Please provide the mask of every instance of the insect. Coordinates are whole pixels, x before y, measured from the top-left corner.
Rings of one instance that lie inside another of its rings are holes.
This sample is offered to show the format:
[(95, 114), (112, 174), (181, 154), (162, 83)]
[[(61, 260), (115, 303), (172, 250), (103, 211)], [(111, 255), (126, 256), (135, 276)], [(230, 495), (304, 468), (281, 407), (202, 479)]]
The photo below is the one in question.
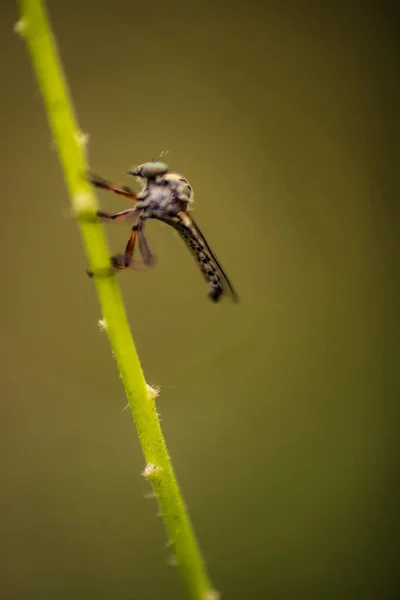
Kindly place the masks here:
[[(188, 214), (188, 208), (193, 201), (193, 193), (191, 185), (181, 174), (169, 171), (168, 165), (158, 160), (153, 160), (128, 171), (129, 174), (140, 179), (142, 186), (141, 192), (137, 195), (127, 186), (119, 186), (94, 174), (89, 174), (88, 178), (91, 184), (98, 188), (108, 190), (137, 202), (134, 207), (114, 214), (98, 211), (96, 216), (108, 220), (127, 219), (133, 223), (129, 239), (123, 254), (118, 254), (110, 258), (114, 269), (138, 268), (139, 262), (133, 258), (136, 242), (138, 240), (143, 266), (150, 267), (156, 262), (144, 234), (144, 226), (146, 221), (150, 219), (156, 219), (169, 225), (177, 231), (192, 253), (208, 285), (208, 295), (212, 301), (218, 302), (223, 294), (227, 293), (237, 302), (239, 297), (217, 258), (210, 248), (205, 238), (192, 217)], [(90, 271), (89, 276), (94, 276)]]

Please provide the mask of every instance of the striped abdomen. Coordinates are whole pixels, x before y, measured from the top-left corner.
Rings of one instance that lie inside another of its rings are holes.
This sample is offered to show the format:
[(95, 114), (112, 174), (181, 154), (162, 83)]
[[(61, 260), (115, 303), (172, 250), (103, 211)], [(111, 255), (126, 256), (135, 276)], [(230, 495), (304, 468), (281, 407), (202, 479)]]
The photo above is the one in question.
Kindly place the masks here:
[(225, 291), (218, 267), (207, 245), (199, 232), (194, 226), (191, 218), (185, 213), (181, 212), (176, 216), (165, 221), (176, 229), (189, 248), (200, 268), (206, 281), (209, 286), (209, 296), (213, 302), (217, 302)]

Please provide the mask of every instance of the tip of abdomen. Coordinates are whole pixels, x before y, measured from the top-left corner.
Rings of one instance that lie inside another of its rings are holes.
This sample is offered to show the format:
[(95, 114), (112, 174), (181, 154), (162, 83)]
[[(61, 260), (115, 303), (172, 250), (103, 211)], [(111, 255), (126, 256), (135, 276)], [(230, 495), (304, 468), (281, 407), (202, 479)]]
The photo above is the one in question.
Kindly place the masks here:
[(224, 291), (222, 287), (220, 286), (210, 286), (208, 296), (209, 294), (210, 299), (215, 303), (219, 301)]

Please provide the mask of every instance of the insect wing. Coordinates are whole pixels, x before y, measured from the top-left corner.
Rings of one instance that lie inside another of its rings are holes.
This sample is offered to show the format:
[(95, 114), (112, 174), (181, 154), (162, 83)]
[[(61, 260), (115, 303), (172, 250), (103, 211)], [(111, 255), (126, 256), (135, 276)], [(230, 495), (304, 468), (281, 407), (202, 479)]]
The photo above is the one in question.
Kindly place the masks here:
[(217, 267), (219, 272), (226, 284), (234, 301), (238, 303), (239, 299), (238, 294), (230, 281), (221, 264), (214, 253), (211, 249), (206, 240), (200, 229), (197, 225), (193, 218), (185, 211), (185, 219), (190, 219), (190, 225), (193, 229), (197, 237), (199, 237), (214, 261)]
[(156, 261), (155, 257), (150, 248), (146, 237), (143, 230), (143, 225), (138, 231), (138, 240), (140, 253), (142, 257), (144, 265), (148, 267), (152, 267), (155, 265)]

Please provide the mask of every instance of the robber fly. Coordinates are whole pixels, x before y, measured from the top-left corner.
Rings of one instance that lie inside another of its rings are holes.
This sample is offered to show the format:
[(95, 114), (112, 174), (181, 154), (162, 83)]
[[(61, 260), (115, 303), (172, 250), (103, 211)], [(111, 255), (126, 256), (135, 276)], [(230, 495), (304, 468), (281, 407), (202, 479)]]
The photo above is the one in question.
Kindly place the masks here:
[(130, 175), (139, 178), (142, 185), (142, 191), (137, 195), (127, 186), (120, 187), (91, 173), (89, 179), (90, 183), (98, 188), (112, 191), (136, 202), (135, 207), (114, 214), (98, 211), (97, 216), (106, 220), (127, 219), (133, 223), (130, 236), (124, 253), (111, 257), (112, 267), (116, 269), (124, 269), (130, 267), (137, 268), (139, 264), (133, 257), (137, 238), (143, 263), (147, 267), (154, 265), (154, 257), (150, 249), (144, 234), (144, 223), (150, 219), (157, 219), (173, 227), (180, 235), (188, 246), (208, 284), (208, 294), (212, 301), (217, 302), (223, 294), (229, 293), (234, 300), (238, 300), (237, 294), (217, 258), (210, 248), (199, 228), (187, 211), (188, 207), (193, 203), (193, 193), (191, 185), (182, 175), (170, 171), (165, 163), (153, 160), (128, 171)]

